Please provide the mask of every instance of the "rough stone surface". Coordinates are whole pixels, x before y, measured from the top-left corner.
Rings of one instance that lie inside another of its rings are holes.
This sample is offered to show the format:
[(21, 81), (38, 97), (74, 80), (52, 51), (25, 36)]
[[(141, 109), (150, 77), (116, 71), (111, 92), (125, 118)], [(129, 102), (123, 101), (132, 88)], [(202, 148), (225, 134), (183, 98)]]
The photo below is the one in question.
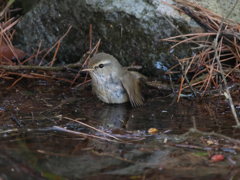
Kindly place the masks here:
[[(74, 25), (70, 32), (64, 39), (61, 44), (58, 54), (56, 63), (63, 63), (77, 62), (81, 57), (89, 48), (89, 25), (92, 24), (93, 28), (93, 44), (94, 46), (101, 37), (101, 44), (99, 50), (111, 54), (117, 58), (123, 66), (129, 66), (133, 61), (144, 66), (142, 73), (147, 76), (164, 77), (163, 74), (168, 68), (176, 64), (176, 60), (173, 60), (173, 54), (180, 58), (192, 56), (191, 44), (185, 44), (177, 47), (170, 52), (169, 49), (173, 43), (163, 42), (159, 42), (158, 39), (167, 38), (178, 34), (176, 30), (169, 24), (162, 15), (163, 14), (176, 26), (184, 33), (189, 33), (195, 31), (201, 31), (201, 29), (195, 22), (185, 15), (162, 3), (161, 0), (83, 0), (41, 0), (31, 11), (26, 14), (17, 26), (15, 36), (14, 44), (26, 51), (32, 47), (37, 49), (40, 41), (42, 39), (42, 48), (49, 48), (60, 39), (71, 25)], [(50, 61), (54, 54), (54, 50), (48, 57)], [(171, 4), (174, 3), (170, 0), (164, 0)]]
[[(239, 19), (240, 13), (240, 2), (237, 3), (236, 6), (235, 5), (236, 0), (202, 0), (197, 0), (195, 1), (199, 3), (198, 4), (220, 15), (224, 17), (225, 17), (231, 12), (229, 18), (239, 23), (240, 23), (240, 17)], [(235, 6), (234, 10), (231, 13), (232, 8)]]

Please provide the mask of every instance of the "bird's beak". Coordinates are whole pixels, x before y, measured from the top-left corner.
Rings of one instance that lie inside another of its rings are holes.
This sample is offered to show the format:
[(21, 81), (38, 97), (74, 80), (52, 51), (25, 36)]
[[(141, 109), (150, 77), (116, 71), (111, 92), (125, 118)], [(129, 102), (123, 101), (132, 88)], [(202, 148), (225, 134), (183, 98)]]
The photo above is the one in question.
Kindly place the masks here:
[(84, 69), (81, 71), (93, 71), (95, 69)]

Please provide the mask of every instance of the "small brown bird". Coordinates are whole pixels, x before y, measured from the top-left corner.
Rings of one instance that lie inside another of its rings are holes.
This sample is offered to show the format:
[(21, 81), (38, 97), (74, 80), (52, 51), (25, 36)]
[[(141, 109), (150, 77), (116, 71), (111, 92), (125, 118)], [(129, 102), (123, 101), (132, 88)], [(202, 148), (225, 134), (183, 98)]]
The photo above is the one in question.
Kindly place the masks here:
[(129, 71), (125, 68), (121, 66), (117, 59), (110, 55), (105, 53), (98, 53), (88, 61), (88, 68), (83, 71), (89, 71), (92, 79), (92, 88), (98, 97), (100, 99), (106, 103), (110, 103), (117, 104), (124, 103), (130, 101), (133, 107), (140, 106), (144, 104), (144, 98), (142, 95), (141, 90), (139, 84), (139, 78), (147, 79), (144, 75), (134, 71)]

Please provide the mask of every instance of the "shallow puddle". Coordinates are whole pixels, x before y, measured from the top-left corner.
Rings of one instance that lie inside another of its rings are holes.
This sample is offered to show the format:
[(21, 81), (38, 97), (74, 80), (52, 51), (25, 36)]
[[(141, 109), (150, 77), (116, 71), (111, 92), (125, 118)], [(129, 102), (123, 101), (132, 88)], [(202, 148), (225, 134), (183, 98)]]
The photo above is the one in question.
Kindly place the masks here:
[[(240, 130), (232, 128), (235, 122), (227, 105), (223, 100), (217, 98), (207, 98), (200, 100), (181, 99), (180, 102), (168, 107), (172, 103), (172, 98), (165, 98), (155, 92), (151, 94), (144, 106), (133, 109), (129, 103), (118, 105), (110, 105), (103, 103), (96, 97), (92, 95), (90, 88), (77, 90), (44, 82), (37, 84), (33, 83), (27, 86), (19, 85), (9, 89), (7, 85), (0, 89), (1, 101), (0, 105), (1, 115), (1, 126), (0, 175), (2, 179), (130, 179), (238, 179), (240, 175), (238, 165), (240, 160), (238, 152), (239, 150), (237, 142), (233, 142), (223, 137), (193, 133), (186, 133), (193, 127), (204, 132), (214, 132), (234, 138), (239, 140)], [(210, 157), (215, 154), (223, 154), (225, 158), (222, 162), (212, 162)], [(158, 132), (152, 135), (147, 132), (151, 128), (156, 128)], [(80, 124), (72, 120), (77, 120), (87, 125)], [(85, 125), (97, 128), (95, 130)], [(86, 134), (75, 134), (81, 132)]]

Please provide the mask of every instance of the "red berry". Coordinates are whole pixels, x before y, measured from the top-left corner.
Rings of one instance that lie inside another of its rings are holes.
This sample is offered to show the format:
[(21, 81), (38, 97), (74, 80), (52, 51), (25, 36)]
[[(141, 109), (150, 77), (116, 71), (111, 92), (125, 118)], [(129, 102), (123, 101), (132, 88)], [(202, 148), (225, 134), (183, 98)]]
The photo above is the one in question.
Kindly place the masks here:
[(215, 162), (218, 161), (222, 161), (224, 158), (224, 156), (222, 155), (215, 155), (211, 157), (211, 160)]

